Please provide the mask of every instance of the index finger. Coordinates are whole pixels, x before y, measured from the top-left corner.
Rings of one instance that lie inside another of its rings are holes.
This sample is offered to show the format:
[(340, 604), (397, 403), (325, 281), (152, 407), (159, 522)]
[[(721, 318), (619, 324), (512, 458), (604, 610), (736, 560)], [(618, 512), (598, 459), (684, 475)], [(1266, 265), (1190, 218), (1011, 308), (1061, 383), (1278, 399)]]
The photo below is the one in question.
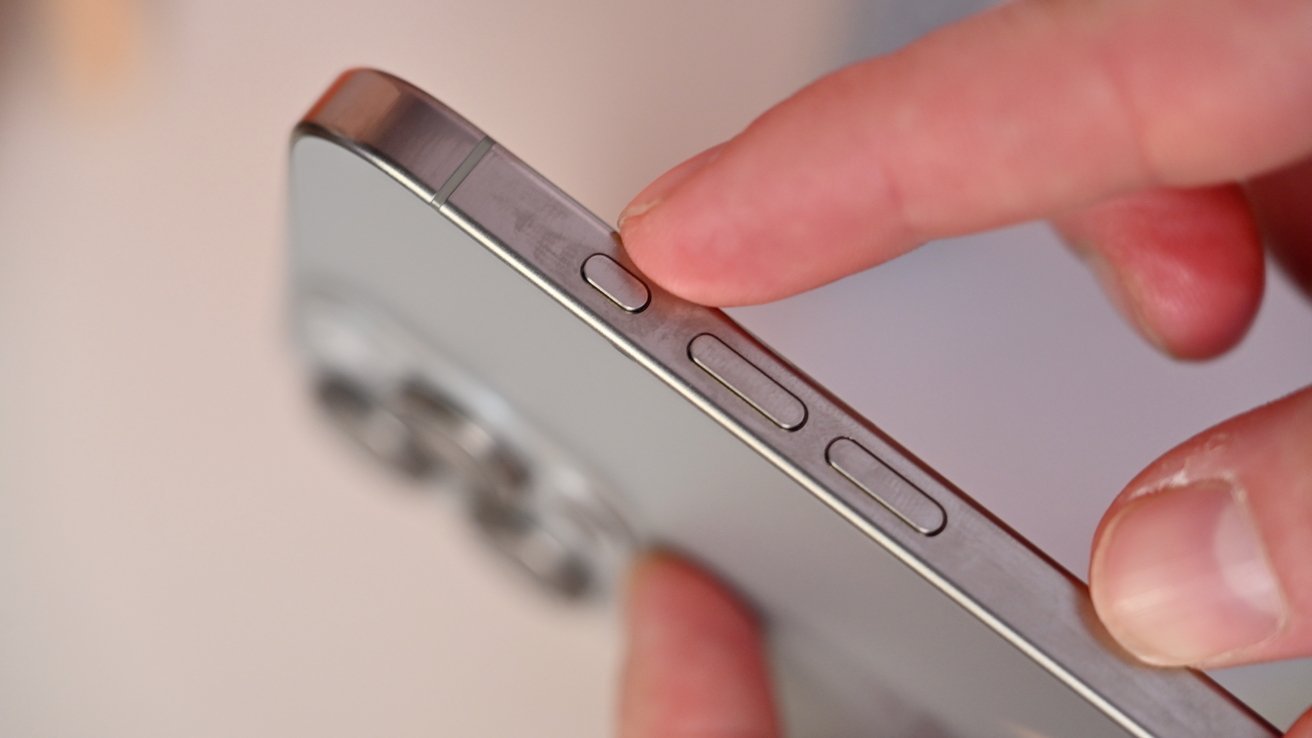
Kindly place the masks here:
[(1050, 215), (1149, 186), (1191, 186), (1246, 178), (1312, 151), (1312, 74), (1312, 5), (1303, 0), (1243, 0), (1063, 2), (1019, 0), (938, 31), (897, 53), (855, 65), (824, 78), (769, 111), (716, 151), (668, 173), (639, 195), (620, 220), (625, 243), (639, 267), (667, 288), (692, 300), (721, 305), (764, 301), (812, 287), (895, 257), (923, 241)]

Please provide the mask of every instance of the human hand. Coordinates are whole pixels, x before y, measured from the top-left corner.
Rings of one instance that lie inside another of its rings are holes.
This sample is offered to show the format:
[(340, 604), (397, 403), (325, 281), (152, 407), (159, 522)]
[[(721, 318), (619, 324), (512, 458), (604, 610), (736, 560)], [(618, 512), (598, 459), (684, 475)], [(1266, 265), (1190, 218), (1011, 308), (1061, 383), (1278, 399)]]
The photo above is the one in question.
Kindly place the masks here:
[[(1153, 345), (1178, 358), (1215, 356), (1238, 342), (1256, 314), (1263, 287), (1263, 240), (1300, 284), (1312, 291), (1312, 7), (1304, 0), (1225, 0), (1065, 3), (1019, 0), (943, 29), (900, 51), (831, 74), (772, 109), (734, 138), (671, 170), (638, 195), (620, 219), (629, 255), (646, 274), (677, 294), (710, 305), (762, 302), (807, 289), (893, 258), (924, 241), (1037, 218), (1048, 218), (1090, 265), (1117, 308)], [(1095, 538), (1090, 579), (1094, 605), (1113, 636), (1151, 664), (1210, 667), (1312, 655), (1312, 521), (1312, 387), (1207, 430), (1168, 453), (1132, 481), (1111, 506)], [(1291, 735), (1312, 736), (1312, 714)]]
[(754, 615), (727, 590), (693, 566), (661, 553), (640, 559), (631, 575), (626, 605), (628, 657), (623, 684), (619, 732), (621, 738), (774, 738), (778, 731), (760, 629)]

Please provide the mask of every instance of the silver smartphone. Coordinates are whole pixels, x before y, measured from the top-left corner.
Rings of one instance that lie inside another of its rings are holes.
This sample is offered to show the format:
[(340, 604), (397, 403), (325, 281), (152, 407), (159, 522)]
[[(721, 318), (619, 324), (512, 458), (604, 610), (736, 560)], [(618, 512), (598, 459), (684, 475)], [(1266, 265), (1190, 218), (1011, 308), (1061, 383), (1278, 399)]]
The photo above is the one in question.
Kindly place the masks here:
[(687, 303), (647, 281), (628, 259), (615, 231), (459, 115), (413, 86), (376, 70), (353, 70), (338, 79), (296, 127), (291, 154), (292, 330), (318, 397), (333, 420), (397, 473), (464, 498), (471, 519), (515, 566), (560, 596), (581, 598), (607, 591), (633, 552), (653, 544), (673, 549), (713, 570), (757, 607), (768, 625), (785, 722), (791, 735), (1034, 738), (1045, 736), (1273, 736), (1278, 731), (1202, 673), (1144, 667), (1119, 650), (1096, 622), (1083, 585), (912, 454), (719, 311)]

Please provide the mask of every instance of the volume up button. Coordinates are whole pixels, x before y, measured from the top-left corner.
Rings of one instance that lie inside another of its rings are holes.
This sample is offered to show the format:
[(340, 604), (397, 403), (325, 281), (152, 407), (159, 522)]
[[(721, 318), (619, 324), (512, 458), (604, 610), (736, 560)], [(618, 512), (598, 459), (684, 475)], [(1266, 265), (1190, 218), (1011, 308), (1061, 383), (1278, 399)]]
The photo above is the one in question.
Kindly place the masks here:
[(695, 364), (781, 429), (792, 431), (801, 427), (807, 419), (807, 409), (800, 400), (759, 368), (712, 334), (700, 334), (691, 341), (687, 352)]

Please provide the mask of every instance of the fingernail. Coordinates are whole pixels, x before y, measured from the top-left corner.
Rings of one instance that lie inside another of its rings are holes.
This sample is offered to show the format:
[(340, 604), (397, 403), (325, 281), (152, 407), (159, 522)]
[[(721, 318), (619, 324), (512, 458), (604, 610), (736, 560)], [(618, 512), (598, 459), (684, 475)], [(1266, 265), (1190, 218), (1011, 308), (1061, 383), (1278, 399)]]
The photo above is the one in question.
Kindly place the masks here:
[(1127, 505), (1109, 525), (1095, 553), (1091, 577), (1095, 608), (1114, 637), (1143, 660), (1160, 665), (1196, 665), (1217, 661), (1275, 636), (1282, 627), (1285, 608), (1275, 574), (1271, 571), (1256, 529), (1240, 493), (1224, 480), (1211, 480), (1154, 492)]
[(1165, 353), (1172, 353), (1169, 348), (1144, 317), (1137, 301), (1129, 288), (1111, 265), (1097, 249), (1085, 246), (1076, 246), (1075, 251), (1086, 263), (1114, 308), (1145, 338), (1157, 348)]
[(618, 219), (617, 228), (622, 231), (626, 222), (651, 211), (664, 201), (682, 184), (717, 158), (724, 144), (718, 144), (683, 162), (659, 177), (640, 192), (621, 213)]

